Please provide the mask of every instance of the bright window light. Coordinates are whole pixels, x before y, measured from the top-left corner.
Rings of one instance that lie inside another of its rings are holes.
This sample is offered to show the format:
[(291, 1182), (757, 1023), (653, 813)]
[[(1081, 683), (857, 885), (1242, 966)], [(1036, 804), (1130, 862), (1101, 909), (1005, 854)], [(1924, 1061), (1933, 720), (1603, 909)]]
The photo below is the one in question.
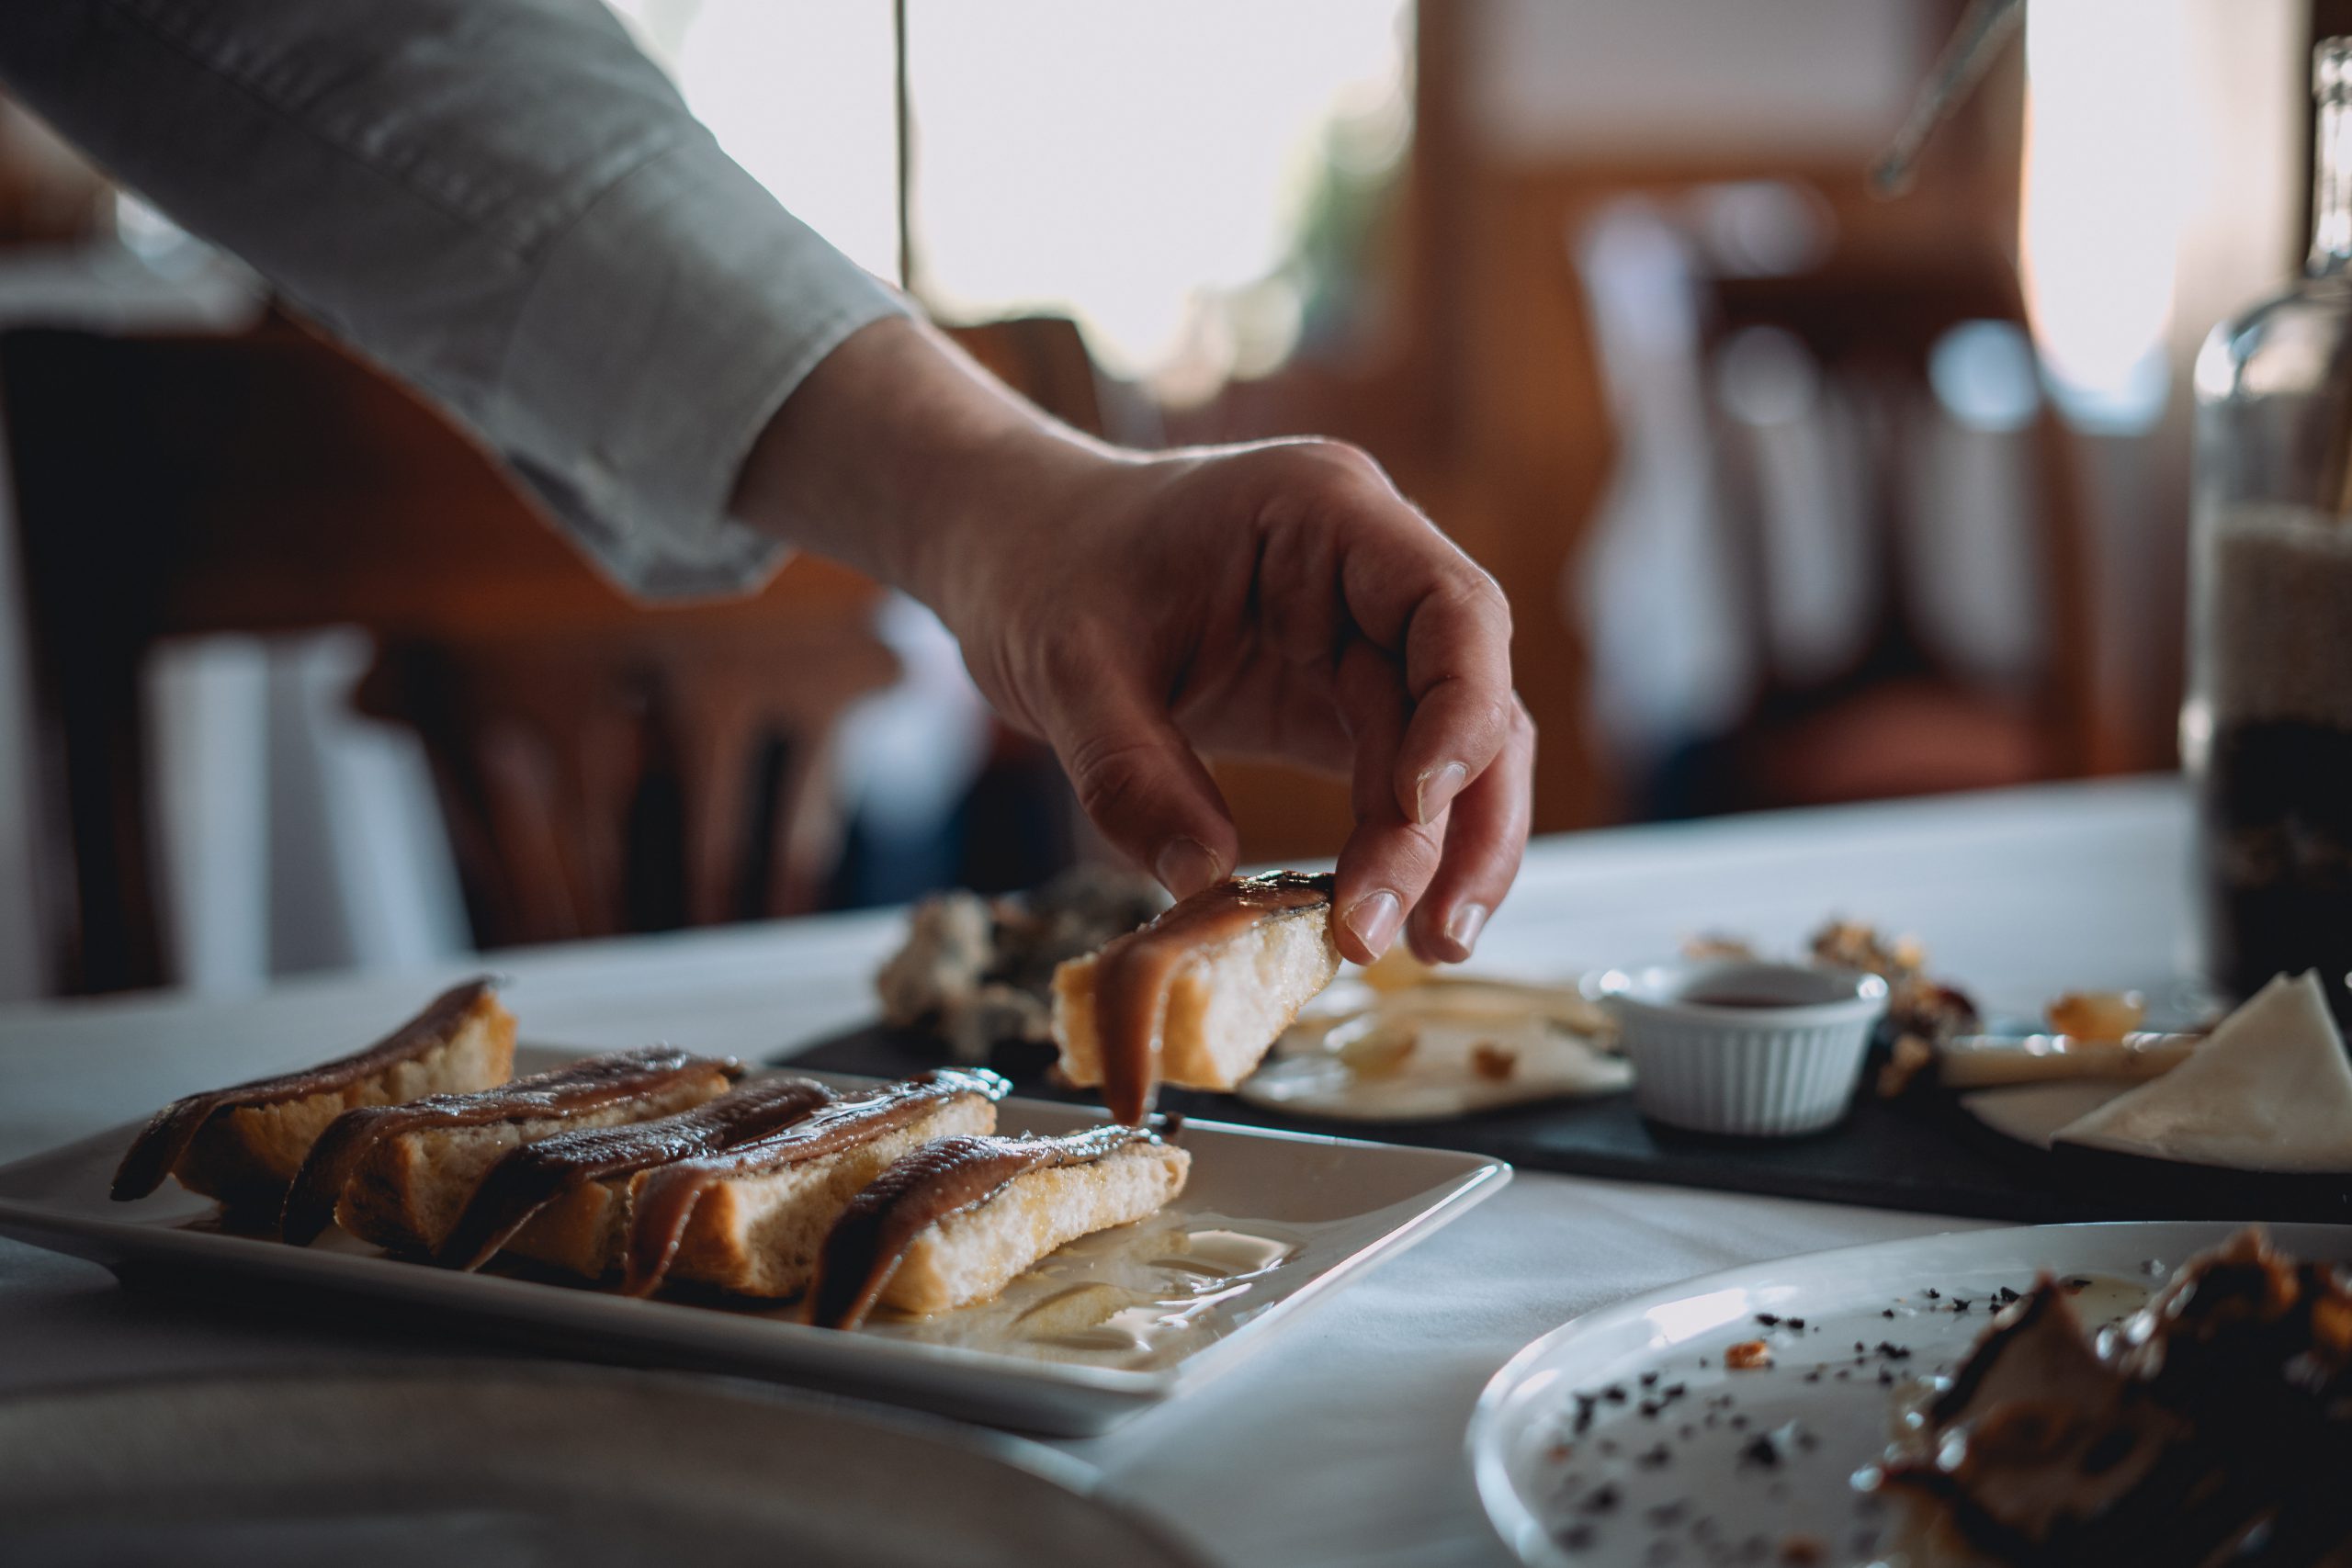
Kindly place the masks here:
[[(1177, 400), (1207, 395), (1229, 375), (1267, 370), (1289, 354), (1307, 321), (1316, 280), (1299, 276), (1301, 243), (1315, 223), (1329, 223), (1334, 186), (1374, 186), (1401, 158), (1409, 135), (1411, 0), (1196, 0), (1182, 6), (1136, 0), (911, 0), (908, 29), (917, 161), (914, 219), (922, 292), (952, 321), (1052, 310), (1075, 317), (1107, 366)], [(870, 270), (895, 277), (897, 258), (891, 8), (878, 0), (610, 0), (730, 152), (797, 214)]]
[(1076, 313), (1097, 353), (1115, 369), (1168, 383), (1219, 381), (1257, 334), (1257, 358), (1279, 358), (1297, 327), (1297, 301), (1261, 287), (1284, 264), (1330, 161), (1383, 167), (1401, 154), (1408, 129), (1409, 12), (1396, 0), (1196, 0), (1177, 6), (1154, 0), (921, 0), (911, 6), (910, 55), (917, 119), (917, 240), (927, 293), (954, 315), (979, 317), (1036, 308)]
[(2144, 429), (2159, 416), (2168, 385), (2165, 344), (2172, 310), (2176, 259), (2186, 215), (2183, 193), (2195, 188), (2192, 162), (2203, 150), (2190, 128), (2184, 0), (2033, 0), (2027, 9), (2028, 110), (2022, 220), (2024, 282), (2031, 326), (2061, 405), (2079, 422), (2111, 429)]
[(799, 217), (864, 267), (894, 281), (897, 274), (896, 144), (891, 6), (876, 0), (608, 0), (650, 52), (668, 69), (695, 113), (710, 127), (727, 152)]

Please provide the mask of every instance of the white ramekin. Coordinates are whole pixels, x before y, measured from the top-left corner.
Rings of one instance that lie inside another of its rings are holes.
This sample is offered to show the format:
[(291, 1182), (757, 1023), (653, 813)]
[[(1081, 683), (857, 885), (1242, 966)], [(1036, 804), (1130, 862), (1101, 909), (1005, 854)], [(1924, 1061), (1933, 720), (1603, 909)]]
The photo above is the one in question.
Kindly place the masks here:
[[(1635, 1069), (1634, 1093), (1641, 1112), (1660, 1122), (1689, 1130), (1757, 1136), (1788, 1136), (1820, 1131), (1841, 1119), (1853, 1095), (1873, 1026), (1887, 1006), (1888, 986), (1880, 976), (1838, 969), (1735, 960), (1696, 960), (1598, 973), (1585, 981), (1586, 992), (1619, 1021), (1623, 1049)], [(1711, 1005), (1705, 998), (1735, 996), (1769, 1001), (1770, 1005)]]

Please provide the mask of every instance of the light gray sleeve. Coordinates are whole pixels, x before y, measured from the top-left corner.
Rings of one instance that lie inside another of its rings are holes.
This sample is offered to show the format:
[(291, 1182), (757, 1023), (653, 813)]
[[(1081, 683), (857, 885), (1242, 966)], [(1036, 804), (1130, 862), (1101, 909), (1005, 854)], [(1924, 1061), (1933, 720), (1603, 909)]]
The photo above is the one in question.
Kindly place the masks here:
[(899, 297), (801, 225), (726, 154), (598, 0), (0, 0), (0, 79), (117, 175), (191, 231), (241, 255), (327, 327), (432, 396), (506, 460), (603, 567), (648, 597), (751, 588), (780, 560), (781, 547), (726, 516), (740, 464), (770, 415), (806, 374), (858, 326), (906, 309)]

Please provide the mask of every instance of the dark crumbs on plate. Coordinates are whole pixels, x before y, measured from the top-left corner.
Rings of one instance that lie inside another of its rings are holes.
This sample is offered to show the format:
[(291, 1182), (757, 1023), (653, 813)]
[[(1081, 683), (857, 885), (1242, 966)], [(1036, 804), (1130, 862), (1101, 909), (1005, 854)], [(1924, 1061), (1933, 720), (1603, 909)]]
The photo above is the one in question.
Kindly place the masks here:
[[(1573, 1434), (1611, 1430), (1609, 1405), (1624, 1406), (1623, 1419), (1648, 1422), (1620, 1443), (1606, 1435), (1575, 1446), (1574, 1453), (1596, 1452), (1619, 1468), (1614, 1481), (1566, 1467), (1572, 1450), (1564, 1441), (1552, 1454), (1562, 1464), (1552, 1541), (1578, 1559), (1646, 1565), (1832, 1562), (1830, 1540), (1851, 1541), (1860, 1562), (1876, 1551), (1876, 1529), (1773, 1537), (1728, 1535), (1705, 1510), (1705, 1500), (1659, 1495), (1677, 1476), (1710, 1473), (1726, 1459), (1729, 1472), (1745, 1473), (1757, 1499), (1781, 1506), (1797, 1494), (1831, 1446), (1793, 1421), (1778, 1426), (1759, 1409), (1754, 1417), (1732, 1407), (1743, 1402), (1731, 1392), (1710, 1389), (1694, 1393), (1687, 1382), (1673, 1381), (1671, 1365), (1627, 1372), (1621, 1381), (1571, 1393)], [(1909, 1344), (1859, 1338), (1814, 1364), (1787, 1368), (1810, 1385), (1835, 1379), (1869, 1387), (1873, 1399), (1901, 1383), (1917, 1354)], [(1772, 1333), (1824, 1333), (1824, 1324), (1792, 1314), (1759, 1312), (1749, 1314), (1765, 1337), (1680, 1363), (1709, 1369), (1719, 1357), (1726, 1369), (1770, 1365)], [(1990, 1288), (1972, 1298), (1939, 1290), (1913, 1295), (1910, 1302), (1934, 1301), (1936, 1312), (1966, 1313), (1979, 1301), (1991, 1308), (2003, 1298)], [(1879, 1510), (1879, 1500), (1866, 1496), (1854, 1503), (1857, 1523)], [(1698, 1402), (1679, 1421), (1660, 1419), (1685, 1398)], [(1918, 1314), (1923, 1303), (1884, 1310), (1883, 1319)]]

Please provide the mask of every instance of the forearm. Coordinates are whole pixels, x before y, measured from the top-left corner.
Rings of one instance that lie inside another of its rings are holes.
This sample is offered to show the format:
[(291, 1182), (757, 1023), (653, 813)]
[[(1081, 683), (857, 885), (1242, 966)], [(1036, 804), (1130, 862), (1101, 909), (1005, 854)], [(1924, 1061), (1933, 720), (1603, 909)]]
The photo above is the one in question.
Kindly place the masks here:
[(6, 0), (0, 4), (0, 77), (70, 138), (188, 228), (244, 257), (315, 319), (435, 399), (498, 452), (607, 570), (646, 595), (742, 591), (782, 555), (774, 542), (729, 521), (725, 502), (751, 443), (798, 380), (850, 332), (904, 305), (796, 220), (725, 154), (598, 0)]
[(1132, 458), (1051, 419), (1011, 392), (927, 323), (896, 318), (863, 327), (817, 367), (767, 423), (737, 479), (731, 509), (738, 518), (780, 539), (845, 562), (913, 594), (955, 621), (956, 603), (970, 586), (989, 581), (991, 555), (1011, 547), (1023, 524), (1042, 513), (1075, 510), (1085, 489)]

